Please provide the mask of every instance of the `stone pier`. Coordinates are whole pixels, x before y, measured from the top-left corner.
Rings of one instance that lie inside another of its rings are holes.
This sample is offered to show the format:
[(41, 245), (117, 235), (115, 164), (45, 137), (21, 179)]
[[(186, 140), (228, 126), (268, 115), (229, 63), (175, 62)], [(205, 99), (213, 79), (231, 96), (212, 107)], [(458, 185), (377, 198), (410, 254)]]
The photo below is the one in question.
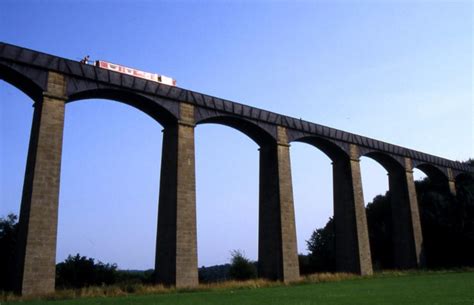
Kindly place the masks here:
[(392, 223), (393, 231), (394, 253), (394, 263), (396, 268), (405, 269), (420, 267), (424, 266), (423, 241), (418, 205), (416, 191), (413, 176), (411, 161), (409, 158), (405, 158), (405, 164), (404, 168), (399, 168), (389, 171), (389, 186), (391, 197)]
[(175, 124), (164, 129), (159, 201), (158, 224), (155, 267), (156, 273), (156, 281), (163, 284), (183, 288), (194, 287), (198, 285), (196, 217), (195, 170), (194, 143), (194, 108), (191, 104), (180, 103), (180, 120)]
[(336, 240), (336, 265), (337, 271), (355, 273), (363, 275), (368, 275), (373, 273), (366, 215), (365, 210), (360, 170), (359, 157), (357, 146), (350, 145), (350, 158), (340, 158), (333, 161), (334, 209), (334, 220)]
[(264, 145), (260, 148), (260, 183), (259, 230), (259, 276), (270, 279), (290, 282), (299, 279), (299, 267), (297, 250), (295, 220), (293, 198), (289, 149), (285, 128), (278, 127), (278, 142)]
[(19, 232), (14, 274), (14, 290), (23, 295), (39, 295), (54, 292), (55, 286), (55, 268), (57, 233), (59, 189), (60, 185), (60, 171), (64, 120), (65, 102), (66, 98), (65, 93), (66, 82), (64, 76), (53, 72), (49, 72), (48, 79), (47, 91), (43, 93), (43, 100), (35, 102), (34, 111), (21, 205), (19, 223)]

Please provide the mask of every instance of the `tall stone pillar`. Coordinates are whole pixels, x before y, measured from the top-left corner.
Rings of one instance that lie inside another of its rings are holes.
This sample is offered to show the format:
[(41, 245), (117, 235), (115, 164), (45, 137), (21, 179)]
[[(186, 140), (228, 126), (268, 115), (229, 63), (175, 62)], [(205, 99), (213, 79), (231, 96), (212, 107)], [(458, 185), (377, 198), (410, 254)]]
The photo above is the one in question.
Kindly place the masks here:
[(401, 269), (407, 269), (420, 267), (424, 266), (424, 256), (422, 247), (423, 241), (418, 205), (416, 191), (414, 181), (411, 160), (405, 157), (405, 169), (393, 170), (389, 173), (389, 186), (391, 197), (394, 251), (394, 259), (395, 267)]
[(367, 223), (363, 194), (359, 160), (358, 147), (351, 144), (350, 149), (350, 158), (342, 158), (333, 162), (334, 206), (334, 216), (336, 247), (336, 265), (337, 271), (355, 273), (363, 275), (368, 275), (373, 273)]
[(38, 295), (54, 292), (55, 286), (55, 267), (58, 217), (58, 205), (60, 182), (60, 171), (63, 135), (65, 103), (66, 99), (65, 92), (66, 82), (63, 75), (49, 71), (48, 78), (47, 92), (44, 92), (42, 101), (35, 101), (34, 111), (21, 204), (20, 212), (16, 259), (14, 269), (14, 290), (23, 295)]
[(270, 279), (279, 280), (286, 282), (294, 281), (299, 279), (299, 267), (297, 249), (295, 222), (289, 149), (286, 132), (284, 128), (278, 126), (278, 142), (266, 145), (262, 145), (260, 149), (260, 167), (259, 220), (259, 267), (258, 265), (259, 276)]
[(178, 288), (189, 287), (194, 287), (198, 285), (196, 220), (195, 170), (194, 135), (194, 108), (191, 104), (180, 103), (180, 121), (173, 126), (166, 126), (164, 130), (160, 186), (155, 269), (157, 282), (167, 285), (173, 285)]
[(456, 192), (456, 187), (454, 175), (453, 174), (451, 168), (449, 168), (447, 169), (448, 175), (448, 182), (449, 192), (454, 196), (456, 196), (457, 190)]

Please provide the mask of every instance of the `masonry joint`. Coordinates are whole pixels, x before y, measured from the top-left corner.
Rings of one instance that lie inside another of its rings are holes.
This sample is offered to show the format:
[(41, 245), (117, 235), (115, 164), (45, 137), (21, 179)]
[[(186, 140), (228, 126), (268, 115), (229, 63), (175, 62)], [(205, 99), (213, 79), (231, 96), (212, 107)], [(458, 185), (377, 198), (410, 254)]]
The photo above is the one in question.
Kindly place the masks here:
[(292, 146), (290, 144), (283, 142), (278, 141), (277, 144), (279, 146), (288, 147)]
[(180, 120), (178, 120), (178, 125), (189, 127), (190, 127), (194, 128), (196, 125), (196, 124)]
[(68, 97), (63, 95), (58, 95), (50, 92), (44, 91), (43, 93), (43, 97), (54, 99), (65, 101), (69, 100), (68, 99)]

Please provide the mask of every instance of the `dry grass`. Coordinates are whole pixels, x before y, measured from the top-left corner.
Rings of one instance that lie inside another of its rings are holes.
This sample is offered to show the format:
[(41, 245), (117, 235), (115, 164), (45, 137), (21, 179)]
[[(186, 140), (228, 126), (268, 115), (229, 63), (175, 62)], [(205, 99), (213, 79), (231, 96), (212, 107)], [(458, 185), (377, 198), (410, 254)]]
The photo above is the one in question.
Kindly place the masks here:
[(258, 288), (278, 286), (282, 285), (282, 282), (272, 281), (267, 280), (263, 279), (251, 279), (253, 280), (240, 281), (232, 280), (213, 283), (204, 284), (200, 284), (198, 289), (203, 290), (218, 290), (239, 289), (253, 289)]
[(315, 273), (313, 274), (307, 275), (302, 277), (300, 281), (300, 282), (305, 283), (311, 283), (332, 282), (336, 282), (340, 281), (353, 279), (357, 278), (361, 278), (362, 276), (350, 273)]
[(391, 270), (380, 272), (370, 276), (361, 276), (349, 273), (319, 273), (303, 276), (298, 280), (293, 282), (287, 283), (262, 279), (256, 279), (244, 281), (228, 281), (205, 284), (200, 284), (198, 287), (177, 289), (173, 287), (166, 287), (162, 285), (122, 284), (106, 286), (95, 286), (78, 289), (57, 289), (53, 294), (21, 297), (13, 294), (0, 291), (0, 302), (11, 301), (23, 301), (35, 299), (54, 300), (94, 297), (106, 297), (125, 296), (133, 294), (139, 295), (150, 294), (165, 294), (181, 292), (206, 291), (249, 289), (306, 284), (329, 282), (334, 282), (365, 278), (394, 277), (404, 276), (418, 274), (436, 274), (450, 272), (474, 272), (474, 268), (461, 268), (463, 269), (429, 271), (425, 270), (411, 270), (405, 271)]
[(185, 288), (177, 289), (173, 287), (166, 287), (162, 285), (126, 284), (111, 285), (109, 286), (94, 286), (77, 289), (57, 289), (54, 293), (46, 295), (32, 295), (23, 297), (9, 293), (0, 292), (0, 301), (23, 301), (35, 299), (55, 300), (79, 298), (92, 297), (101, 297), (124, 296), (132, 294), (163, 294), (181, 292), (204, 291), (229, 290), (246, 289), (254, 289), (266, 287), (273, 287), (287, 285), (308, 283), (331, 282), (360, 277), (356, 275), (344, 273), (318, 273), (302, 277), (298, 280), (290, 283), (285, 283), (278, 281), (271, 281), (263, 279), (255, 279), (243, 281), (237, 281), (233, 280), (206, 284), (201, 284), (197, 287), (193, 288)]
[(178, 291), (174, 288), (168, 288), (161, 285), (126, 284), (120, 284), (114, 285), (93, 286), (76, 289), (57, 289), (54, 293), (43, 295), (39, 295), (19, 296), (9, 292), (7, 293), (1, 292), (0, 297), (0, 301), (23, 301), (36, 299), (53, 300), (72, 299), (76, 298), (99, 297), (105, 297), (126, 296), (132, 294), (155, 294), (172, 293)]

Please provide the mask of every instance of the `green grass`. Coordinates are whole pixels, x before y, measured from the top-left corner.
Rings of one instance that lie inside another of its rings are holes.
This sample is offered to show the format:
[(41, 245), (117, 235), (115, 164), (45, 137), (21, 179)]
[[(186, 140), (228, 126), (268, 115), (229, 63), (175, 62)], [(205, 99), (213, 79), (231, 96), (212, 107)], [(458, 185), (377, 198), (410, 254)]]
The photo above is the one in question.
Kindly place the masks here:
[(141, 305), (156, 304), (162, 305), (171, 304), (188, 305), (195, 304), (224, 304), (229, 305), (272, 304), (277, 305), (282, 304), (303, 305), (316, 304), (320, 305), (333, 304), (341, 305), (348, 304), (352, 305), (389, 304), (414, 304), (418, 305), (429, 304), (451, 305), (458, 304), (474, 305), (474, 272), (434, 272), (432, 273), (417, 273), (406, 275), (383, 275), (370, 278), (362, 278), (335, 282), (299, 284), (288, 286), (281, 286), (251, 289), (219, 289), (210, 291), (180, 292), (152, 295), (132, 295), (121, 297), (101, 297), (48, 301), (42, 300), (21, 302), (21, 304), (34, 305), (38, 304), (59, 305), (88, 304), (86, 305), (127, 304)]

